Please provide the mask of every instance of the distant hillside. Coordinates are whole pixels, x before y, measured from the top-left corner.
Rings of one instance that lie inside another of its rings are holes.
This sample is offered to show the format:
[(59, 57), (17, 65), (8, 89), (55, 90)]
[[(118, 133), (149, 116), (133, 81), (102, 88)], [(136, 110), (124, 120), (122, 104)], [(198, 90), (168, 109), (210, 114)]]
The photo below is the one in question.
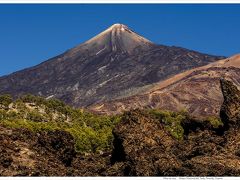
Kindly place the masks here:
[(219, 110), (222, 103), (223, 99), (220, 88), (219, 79), (223, 77), (232, 81), (238, 86), (240, 87), (240, 54), (232, 57), (218, 61), (202, 67), (192, 69), (176, 75), (164, 81), (146, 87), (143, 92), (133, 96), (129, 97), (102, 103), (100, 103), (97, 105), (93, 105), (90, 109), (96, 113), (105, 114), (116, 114), (132, 109), (139, 108), (144, 109), (149, 108), (158, 109), (162, 109), (174, 111), (187, 110), (191, 115), (198, 116), (219, 116)]

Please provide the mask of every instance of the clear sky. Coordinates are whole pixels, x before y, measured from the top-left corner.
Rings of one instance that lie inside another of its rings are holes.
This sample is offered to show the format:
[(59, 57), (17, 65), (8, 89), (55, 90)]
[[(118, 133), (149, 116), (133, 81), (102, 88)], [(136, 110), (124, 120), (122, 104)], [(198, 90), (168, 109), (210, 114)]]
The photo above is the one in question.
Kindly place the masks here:
[(0, 4), (0, 76), (28, 67), (35, 65), (61, 53), (85, 41), (104, 30), (115, 23), (121, 23), (126, 25), (141, 35), (158, 44), (181, 46), (187, 48), (210, 54), (230, 56), (235, 54), (240, 53), (240, 5), (145, 5), (105, 5), (84, 5), (82, 4), (74, 5), (6, 5)]

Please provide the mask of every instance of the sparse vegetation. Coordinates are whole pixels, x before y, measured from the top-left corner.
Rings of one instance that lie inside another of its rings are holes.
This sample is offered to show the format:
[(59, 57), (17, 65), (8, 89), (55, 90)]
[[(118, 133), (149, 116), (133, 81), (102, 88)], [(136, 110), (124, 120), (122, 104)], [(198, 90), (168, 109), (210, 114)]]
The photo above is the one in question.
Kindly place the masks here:
[[(26, 95), (12, 103), (14, 108), (10, 109), (4, 108), (0, 109), (0, 124), (4, 125), (8, 127), (17, 128), (26, 128), (32, 131), (39, 131), (46, 130), (53, 131), (58, 129), (66, 131), (71, 133), (75, 139), (76, 144), (75, 145), (77, 152), (94, 152), (109, 149), (112, 144), (112, 130), (114, 126), (121, 118), (117, 116), (112, 117), (106, 116), (98, 116), (84, 111), (79, 109), (75, 109), (68, 106), (59, 100), (55, 99), (46, 100), (44, 98), (31, 95)], [(9, 97), (3, 97), (5, 105), (10, 103)]]
[(6, 94), (7, 95), (0, 95), (0, 108), (8, 109), (9, 106), (12, 101), (12, 97), (10, 95)]
[(188, 118), (188, 113), (185, 111), (184, 110), (179, 112), (174, 112), (158, 110), (149, 110), (149, 113), (155, 117), (156, 118), (160, 120), (165, 126), (166, 130), (168, 130), (172, 136), (179, 140), (182, 140), (183, 138), (184, 130), (182, 126), (181, 125), (182, 120)]
[(214, 117), (215, 116), (211, 116), (209, 117), (205, 120), (209, 121), (214, 128), (218, 128), (219, 126), (223, 126), (223, 123), (220, 118)]
[[(92, 114), (81, 109), (74, 109), (57, 99), (51, 99), (47, 100), (42, 97), (39, 97), (31, 95), (27, 95), (20, 98), (13, 102), (12, 98), (8, 94), (0, 97), (1, 102), (0, 115), (0, 124), (14, 128), (26, 128), (32, 131), (39, 131), (46, 130), (53, 131), (58, 129), (69, 132), (75, 139), (75, 147), (78, 152), (94, 152), (106, 150), (111, 148), (113, 139), (112, 130), (116, 123), (120, 122), (121, 116), (101, 116)], [(183, 139), (184, 130), (180, 123), (185, 119), (189, 117), (187, 111), (174, 112), (158, 110), (149, 110), (146, 112), (160, 121), (168, 132), (175, 138), (179, 140)], [(206, 119), (211, 123), (214, 129), (222, 125), (222, 121), (214, 117), (210, 117)], [(12, 107), (8, 108), (10, 103), (12, 103)]]

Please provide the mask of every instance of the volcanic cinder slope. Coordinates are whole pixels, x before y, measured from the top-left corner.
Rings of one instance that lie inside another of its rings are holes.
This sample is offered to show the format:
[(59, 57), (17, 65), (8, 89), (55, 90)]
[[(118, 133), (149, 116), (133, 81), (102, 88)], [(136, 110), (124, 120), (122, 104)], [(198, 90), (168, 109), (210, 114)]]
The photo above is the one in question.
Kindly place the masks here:
[(122, 112), (127, 110), (139, 108), (152, 108), (170, 110), (174, 111), (187, 110), (194, 116), (219, 116), (219, 110), (223, 100), (222, 94), (220, 88), (219, 79), (223, 77), (232, 81), (238, 86), (240, 86), (240, 54), (232, 57), (215, 62), (205, 66), (192, 69), (176, 75), (164, 81), (155, 84), (142, 93), (137, 95), (109, 102), (101, 103), (90, 108), (95, 112), (109, 114), (114, 114)]
[(130, 96), (143, 92), (146, 88), (152, 84), (166, 79), (172, 76), (189, 69), (205, 65), (223, 58), (219, 56), (213, 56), (178, 47), (172, 47), (161, 45), (157, 45), (139, 35), (124, 25), (120, 24), (115, 24), (88, 41), (74, 48), (69, 50), (62, 54), (38, 65), (0, 78), (0, 94), (8, 93), (16, 97), (27, 93), (43, 96), (49, 98), (53, 97), (58, 98), (76, 107), (86, 107), (94, 104)]

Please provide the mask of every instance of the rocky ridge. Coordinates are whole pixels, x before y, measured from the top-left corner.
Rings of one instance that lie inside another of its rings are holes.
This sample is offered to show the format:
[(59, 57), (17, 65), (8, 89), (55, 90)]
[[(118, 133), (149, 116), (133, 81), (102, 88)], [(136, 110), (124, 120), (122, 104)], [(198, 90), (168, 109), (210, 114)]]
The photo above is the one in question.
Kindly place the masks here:
[(93, 105), (89, 107), (93, 112), (103, 114), (116, 114), (121, 113), (128, 110), (137, 108), (144, 109), (148, 108), (151, 109), (163, 109), (173, 111), (179, 111), (185, 109), (194, 116), (201, 117), (214, 116), (219, 117), (220, 108), (223, 101), (223, 97), (221, 91), (219, 82), (220, 78), (224, 77), (224, 78), (234, 82), (239, 88), (240, 84), (240, 55), (235, 55), (235, 56), (208, 64), (208, 65), (192, 69), (176, 75), (163, 81), (154, 84), (150, 87), (146, 88), (144, 92), (138, 94), (130, 97), (122, 98), (115, 100), (101, 103)]

